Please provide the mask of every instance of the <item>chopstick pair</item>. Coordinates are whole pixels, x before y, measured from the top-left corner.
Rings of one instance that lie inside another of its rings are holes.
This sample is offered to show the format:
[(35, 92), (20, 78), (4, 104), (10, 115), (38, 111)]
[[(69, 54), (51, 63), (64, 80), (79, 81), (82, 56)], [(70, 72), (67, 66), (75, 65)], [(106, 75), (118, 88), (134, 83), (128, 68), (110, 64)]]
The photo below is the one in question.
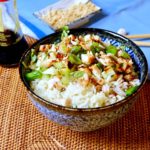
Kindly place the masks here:
[[(138, 34), (134, 35), (126, 35), (127, 38), (132, 39), (150, 39), (150, 34)], [(146, 42), (134, 40), (132, 41), (139, 46), (143, 46), (146, 47), (150, 46), (150, 42)]]

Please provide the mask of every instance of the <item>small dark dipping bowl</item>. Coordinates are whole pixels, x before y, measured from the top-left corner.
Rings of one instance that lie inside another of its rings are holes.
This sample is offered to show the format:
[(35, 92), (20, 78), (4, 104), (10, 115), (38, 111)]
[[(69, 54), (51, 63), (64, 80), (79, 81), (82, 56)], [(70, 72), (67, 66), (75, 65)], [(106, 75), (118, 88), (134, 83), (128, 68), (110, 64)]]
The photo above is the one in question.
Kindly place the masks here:
[(116, 33), (106, 30), (101, 29), (85, 28), (81, 28), (79, 29), (74, 29), (70, 30), (71, 35), (72, 34), (78, 35), (87, 34), (95, 34), (101, 37), (101, 38), (103, 42), (107, 42), (109, 41), (112, 45), (117, 46), (125, 46), (125, 51), (130, 55), (134, 62), (137, 67), (137, 69), (139, 73), (139, 78), (141, 82), (141, 84), (136, 92), (121, 101), (118, 102), (108, 106), (95, 108), (79, 108), (81, 109), (74, 108), (70, 108), (59, 105), (49, 102), (41, 97), (34, 93), (29, 84), (26, 80), (24, 75), (25, 75), (26, 70), (23, 64), (21, 63), (25, 62), (23, 63), (28, 66), (28, 64), (30, 61), (30, 56), (31, 50), (32, 48), (37, 49), (41, 44), (52, 43), (59, 41), (61, 36), (61, 32), (57, 32), (49, 35), (43, 38), (31, 46), (24, 54), (21, 59), (19, 67), (20, 75), (22, 81), (27, 89), (29, 98), (38, 110), (45, 116), (50, 120), (59, 124), (67, 127), (73, 130), (80, 131), (82, 132), (95, 130), (108, 125), (115, 121), (115, 120), (119, 118), (128, 111), (134, 102), (136, 98), (140, 92), (147, 78), (148, 71), (148, 67), (146, 59), (143, 53), (139, 47), (130, 40)]

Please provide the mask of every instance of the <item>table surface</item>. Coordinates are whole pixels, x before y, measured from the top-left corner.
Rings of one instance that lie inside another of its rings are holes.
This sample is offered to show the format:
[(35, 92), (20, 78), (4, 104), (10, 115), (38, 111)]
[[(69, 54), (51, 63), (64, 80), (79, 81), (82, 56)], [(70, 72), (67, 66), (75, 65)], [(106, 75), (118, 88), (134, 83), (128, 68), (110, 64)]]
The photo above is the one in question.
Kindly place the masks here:
[[(104, 0), (92, 0), (94, 4), (95, 4), (102, 8), (100, 15), (93, 19), (87, 24), (83, 27), (92, 27), (103, 28), (117, 32), (118, 28), (124, 27), (130, 34), (143, 33), (149, 33), (150, 31), (150, 23), (149, 14), (148, 16), (150, 5), (150, 1), (148, 0)], [(44, 23), (34, 16), (33, 13), (42, 9), (46, 7), (51, 4), (53, 4), (59, 0), (37, 0), (33, 0), (29, 1), (25, 0), (17, 0), (18, 12), (19, 12), (20, 20), (28, 26), (32, 31), (36, 33), (39, 38), (40, 38), (46, 35), (54, 32), (53, 30), (49, 28), (49, 26)]]
[[(147, 81), (144, 87), (141, 91), (137, 100), (134, 105), (128, 113), (123, 117), (111, 125), (93, 132), (83, 133), (72, 131), (56, 124), (48, 120), (38, 112), (27, 97), (27, 92), (20, 79), (19, 75), (18, 68), (4, 68), (0, 67), (0, 96), (1, 100), (0, 109), (0, 149), (3, 150), (56, 150), (60, 149), (73, 150), (86, 150), (84, 149), (93, 150), (132, 150), (146, 150), (150, 149), (150, 93), (149, 95), (150, 87), (150, 81)], [(28, 43), (31, 44), (35, 42), (35, 40), (27, 36)]]

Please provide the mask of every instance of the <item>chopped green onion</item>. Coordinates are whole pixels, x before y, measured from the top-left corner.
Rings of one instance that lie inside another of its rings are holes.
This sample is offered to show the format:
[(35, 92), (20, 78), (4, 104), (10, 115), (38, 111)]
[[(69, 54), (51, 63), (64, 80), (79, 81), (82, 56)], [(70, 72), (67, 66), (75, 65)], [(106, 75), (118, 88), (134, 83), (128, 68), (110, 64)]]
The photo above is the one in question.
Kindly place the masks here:
[(67, 53), (67, 47), (63, 42), (62, 47), (62, 49), (65, 54)]
[(115, 46), (111, 45), (109, 45), (106, 49), (106, 53), (110, 53), (114, 55), (116, 55), (118, 50)]
[(101, 49), (99, 43), (95, 42), (93, 42), (90, 48), (91, 48), (92, 53), (95, 54), (95, 53), (100, 51)]
[(84, 75), (84, 71), (74, 71), (76, 72), (72, 72), (71, 75), (76, 78), (79, 78), (83, 76)]
[(68, 26), (64, 26), (62, 29), (61, 39), (63, 39), (63, 38), (68, 36), (69, 31), (69, 27)]
[(71, 77), (70, 74), (71, 70), (69, 68), (66, 68), (62, 69), (61, 75), (62, 74), (63, 75), (61, 81), (63, 85), (68, 85)]
[(65, 69), (61, 69), (61, 74), (65, 76), (70, 76), (70, 73), (72, 71), (68, 68), (63, 68)]
[(88, 52), (86, 50), (82, 49), (79, 53), (78, 51), (77, 57), (80, 58), (81, 58), (82, 53), (83, 54), (86, 54)]
[(82, 63), (80, 58), (77, 56), (73, 54), (70, 54), (68, 58), (71, 63), (74, 64), (78, 65)]
[(41, 71), (39, 72), (42, 72), (48, 69), (46, 67), (42, 67), (42, 65), (39, 70)]
[(126, 90), (126, 95), (129, 96), (135, 92), (138, 88), (138, 86), (134, 86), (130, 87), (130, 88)]
[(64, 85), (68, 85), (70, 80), (70, 78), (66, 76), (63, 76), (61, 80), (61, 83)]
[(129, 59), (130, 57), (130, 56), (127, 52), (123, 51), (122, 50), (121, 56), (126, 59)]
[(79, 71), (71, 72), (71, 70), (67, 68), (65, 68), (62, 73), (63, 75), (62, 79), (61, 80), (62, 84), (64, 85), (68, 85), (70, 81), (70, 80), (74, 79), (71, 77), (78, 78), (79, 78), (83, 76), (84, 74), (84, 72), (83, 71)]
[(38, 59), (37, 58), (35, 54), (33, 57), (32, 55), (31, 61), (34, 62)]
[(42, 73), (40, 71), (34, 70), (36, 71), (32, 71), (30, 72), (25, 74), (25, 78), (30, 81), (37, 79), (42, 77)]
[(49, 79), (52, 77), (50, 74), (44, 74), (43, 73), (42, 78)]
[(62, 29), (62, 31), (67, 31), (65, 32), (69, 31), (69, 27), (67, 26), (63, 26)]
[(65, 64), (61, 62), (57, 62), (53, 65), (58, 69), (62, 69), (61, 68), (65, 67)]
[(72, 53), (76, 54), (82, 50), (82, 47), (79, 45), (75, 45), (77, 46), (73, 46), (71, 49), (71, 53)]
[(99, 69), (102, 69), (103, 66), (102, 63), (100, 63), (100, 62), (96, 64)]
[(37, 60), (37, 56), (35, 54), (35, 49), (31, 49), (31, 62), (33, 63)]

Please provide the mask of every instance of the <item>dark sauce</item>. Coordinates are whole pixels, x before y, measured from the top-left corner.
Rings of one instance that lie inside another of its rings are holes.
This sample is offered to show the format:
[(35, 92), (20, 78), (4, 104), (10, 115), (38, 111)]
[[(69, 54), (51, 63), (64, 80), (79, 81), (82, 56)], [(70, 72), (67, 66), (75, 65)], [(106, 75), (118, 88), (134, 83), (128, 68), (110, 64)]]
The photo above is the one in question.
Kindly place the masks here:
[(5, 36), (5, 39), (0, 39), (0, 43), (4, 42), (3, 43), (4, 45), (3, 47), (2, 43), (0, 46), (0, 65), (4, 66), (5, 67), (10, 67), (17, 66), (19, 62), (21, 57), (24, 52), (28, 47), (28, 45), (24, 37), (19, 38), (21, 37), (13, 32), (14, 31), (9, 30), (5, 30), (4, 32), (5, 33), (1, 33), (1, 35), (3, 34)]

